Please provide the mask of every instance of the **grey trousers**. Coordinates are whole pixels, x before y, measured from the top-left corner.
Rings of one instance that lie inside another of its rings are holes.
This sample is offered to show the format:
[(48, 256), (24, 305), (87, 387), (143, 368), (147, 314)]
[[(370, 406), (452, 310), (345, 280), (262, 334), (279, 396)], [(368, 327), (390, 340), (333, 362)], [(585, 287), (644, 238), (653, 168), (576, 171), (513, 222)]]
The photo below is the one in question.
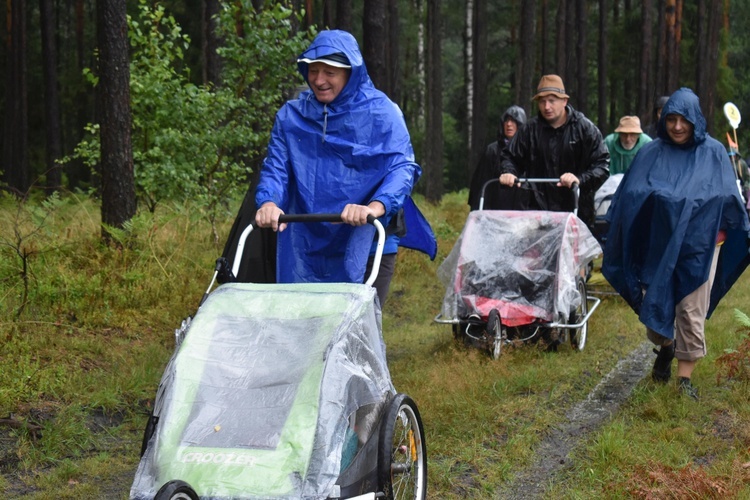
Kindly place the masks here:
[[(714, 252), (708, 280), (678, 303), (675, 308), (675, 323), (674, 330), (675, 356), (678, 360), (695, 361), (705, 356), (707, 352), (705, 336), (705, 319), (710, 303), (711, 286), (715, 276), (720, 248), (717, 246)], [(669, 345), (671, 340), (646, 327), (648, 339), (656, 345)]]

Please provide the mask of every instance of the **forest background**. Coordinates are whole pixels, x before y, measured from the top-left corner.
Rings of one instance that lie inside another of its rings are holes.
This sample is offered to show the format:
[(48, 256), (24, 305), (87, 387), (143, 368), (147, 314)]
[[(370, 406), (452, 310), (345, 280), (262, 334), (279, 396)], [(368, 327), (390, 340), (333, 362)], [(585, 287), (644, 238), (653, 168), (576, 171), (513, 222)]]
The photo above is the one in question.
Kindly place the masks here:
[[(742, 112), (750, 106), (750, 84), (742, 77), (750, 72), (747, 0), (645, 0), (641, 2), (604, 0), (516, 0), (491, 2), (487, 0), (305, 0), (224, 2), (216, 0), (111, 1), (9, 0), (0, 15), (4, 27), (0, 58), (6, 77), (0, 81), (0, 108), (3, 114), (2, 179), (6, 190), (23, 197), (35, 188), (81, 190), (102, 196), (103, 204), (117, 204), (112, 215), (103, 207), (103, 222), (118, 226), (133, 215), (136, 202), (122, 202), (137, 195), (138, 205), (152, 210), (162, 200), (187, 196), (204, 201), (211, 219), (221, 202), (246, 190), (262, 158), (276, 109), (304, 83), (296, 72), (295, 59), (317, 30), (327, 27), (351, 30), (360, 42), (370, 76), (404, 111), (424, 177), (418, 188), (430, 202), (465, 186), (486, 145), (495, 139), (500, 115), (510, 104), (519, 104), (532, 114), (532, 92), (541, 74), (556, 73), (563, 77), (573, 106), (587, 115), (606, 136), (625, 113), (639, 115), (644, 126), (653, 121), (653, 100), (686, 85), (698, 93), (712, 134), (724, 143), (730, 127), (721, 110), (724, 103), (732, 100)], [(106, 106), (125, 99), (114, 113), (125, 113), (111, 139), (100, 145), (120, 150), (113, 161), (100, 157), (99, 125), (111, 115)], [(104, 84), (118, 57), (130, 62), (124, 90)], [(108, 41), (126, 34), (106, 19), (128, 12), (128, 41), (107, 47)], [(110, 184), (126, 193), (106, 194)], [(742, 151), (744, 129), (737, 130)]]

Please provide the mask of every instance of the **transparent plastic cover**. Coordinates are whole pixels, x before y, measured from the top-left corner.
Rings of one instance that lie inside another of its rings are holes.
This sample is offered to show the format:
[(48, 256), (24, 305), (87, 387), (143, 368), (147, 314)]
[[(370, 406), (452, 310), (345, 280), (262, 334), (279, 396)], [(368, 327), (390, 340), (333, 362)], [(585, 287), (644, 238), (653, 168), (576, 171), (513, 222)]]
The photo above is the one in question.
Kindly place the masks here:
[(576, 285), (577, 279), (588, 264), (601, 253), (601, 247), (586, 225), (572, 213), (541, 211), (499, 211), (485, 210), (470, 212), (463, 230), (451, 252), (438, 269), (439, 278), (446, 288), (441, 312), (442, 318), (463, 319), (476, 315), (486, 321), (491, 309), (497, 309), (505, 326), (519, 326), (536, 322), (567, 321), (569, 313), (580, 304), (581, 298)]
[(140, 462), (130, 494), (132, 499), (152, 498), (163, 484), (176, 479), (187, 482), (202, 498), (324, 498), (335, 492), (335, 484), (343, 466), (344, 444), (352, 439), (351, 419), (363, 408), (382, 410), (383, 402), (395, 392), (389, 376), (381, 334), (381, 314), (375, 303), (375, 288), (359, 284), (262, 284), (232, 283), (219, 286), (199, 309), (185, 337), (165, 369), (153, 411), (158, 420), (147, 450)]

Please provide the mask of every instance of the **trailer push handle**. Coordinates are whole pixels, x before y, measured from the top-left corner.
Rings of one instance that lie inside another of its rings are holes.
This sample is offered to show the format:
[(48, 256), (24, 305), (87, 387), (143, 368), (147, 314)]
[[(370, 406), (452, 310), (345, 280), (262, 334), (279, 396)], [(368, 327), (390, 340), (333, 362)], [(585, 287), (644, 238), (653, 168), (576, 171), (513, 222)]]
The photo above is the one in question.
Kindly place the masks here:
[[(341, 215), (336, 213), (317, 213), (315, 214), (283, 214), (279, 216), (278, 223), (342, 223)], [(380, 221), (372, 215), (368, 215), (367, 222), (375, 227), (378, 235), (377, 243), (371, 272), (368, 278), (365, 282), (366, 285), (372, 286), (377, 277), (384, 248), (385, 240), (385, 231)], [(236, 276), (239, 271), (240, 264), (246, 241), (249, 236), (258, 226), (253, 222), (244, 229), (239, 238), (231, 272), (231, 276)], [(214, 274), (210, 284), (205, 293), (201, 301), (201, 305), (209, 294), (221, 269), (226, 265), (226, 259), (218, 258), (216, 264)]]

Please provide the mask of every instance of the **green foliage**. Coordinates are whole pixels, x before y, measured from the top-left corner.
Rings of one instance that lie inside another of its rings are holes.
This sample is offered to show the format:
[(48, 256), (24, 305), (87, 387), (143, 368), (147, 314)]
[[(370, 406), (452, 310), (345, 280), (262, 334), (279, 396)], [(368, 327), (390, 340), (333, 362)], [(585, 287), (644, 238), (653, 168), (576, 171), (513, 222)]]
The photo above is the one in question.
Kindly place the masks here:
[[(292, 88), (296, 73), (294, 58), (306, 44), (308, 33), (294, 33), (290, 20), (292, 12), (281, 5), (256, 13), (249, 1), (226, 4), (218, 20), (224, 46), (219, 50), (223, 65), (222, 83), (218, 86), (192, 84), (187, 70), (180, 64), (192, 42), (162, 5), (140, 0), (137, 16), (129, 18), (129, 38), (132, 51), (130, 72), (133, 127), (132, 139), (136, 186), (139, 199), (152, 213), (163, 201), (190, 199), (214, 222), (232, 197), (245, 191), (253, 167), (262, 156), (269, 137), (275, 111), (284, 100), (284, 89)], [(89, 166), (95, 166), (99, 159), (98, 124), (89, 124), (86, 137), (78, 146), (73, 157), (82, 159)], [(96, 84), (96, 74), (86, 71), (91, 83)]]
[(739, 309), (735, 309), (734, 313), (735, 319), (740, 326), (743, 334), (741, 338), (741, 342), (735, 347), (725, 348), (723, 354), (717, 358), (717, 364), (722, 370), (717, 373), (717, 381), (724, 379), (735, 380), (743, 382), (747, 384), (750, 380), (750, 317)]

